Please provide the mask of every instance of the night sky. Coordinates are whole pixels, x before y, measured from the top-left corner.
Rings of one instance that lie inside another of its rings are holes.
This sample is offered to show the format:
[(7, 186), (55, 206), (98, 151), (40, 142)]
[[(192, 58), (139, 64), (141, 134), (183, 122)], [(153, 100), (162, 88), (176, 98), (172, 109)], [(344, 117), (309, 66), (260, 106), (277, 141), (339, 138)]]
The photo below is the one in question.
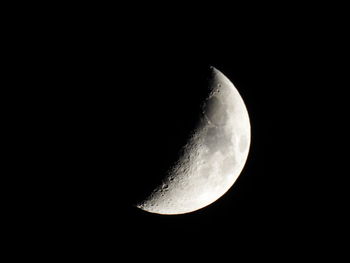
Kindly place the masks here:
[[(195, 237), (193, 243), (208, 238), (215, 243), (217, 239), (228, 238), (234, 247), (253, 242), (264, 243), (267, 236), (278, 246), (282, 246), (279, 240), (286, 240), (290, 236), (300, 235), (309, 224), (307, 215), (311, 213), (304, 187), (311, 181), (304, 154), (309, 150), (295, 147), (301, 143), (300, 136), (308, 136), (308, 129), (301, 130), (305, 117), (302, 109), (304, 97), (297, 94), (305, 94), (304, 66), (298, 61), (300, 54), (292, 49), (286, 50), (292, 40), (286, 36), (271, 39), (269, 35), (263, 34), (255, 37), (243, 38), (242, 42), (234, 39), (212, 46), (175, 46), (171, 36), (160, 44), (130, 53), (130, 57), (117, 58), (106, 64), (96, 64), (81, 73), (85, 83), (73, 101), (80, 100), (76, 118), (71, 123), (77, 126), (76, 142), (77, 151), (82, 156), (77, 156), (71, 152), (75, 170), (64, 176), (71, 184), (71, 191), (67, 200), (74, 216), (79, 235), (99, 235), (129, 240), (131, 247), (168, 242)], [(164, 216), (146, 213), (132, 206), (158, 184), (186, 141), (189, 133), (196, 123), (207, 86), (207, 72), (210, 65), (219, 69), (233, 82), (244, 100), (250, 116), (252, 133), (250, 151), (246, 165), (239, 178), (229, 192), (212, 205), (190, 214), (174, 216)], [(72, 206), (70, 194), (76, 203)], [(83, 167), (83, 174), (78, 167)], [(266, 39), (263, 43), (258, 41)]]
[[(327, 162), (335, 157), (332, 151), (327, 151), (330, 123), (338, 126), (339, 120), (328, 112), (329, 105), (336, 104), (332, 98), (337, 91), (330, 92), (334, 79), (329, 81), (330, 70), (325, 70), (325, 65), (333, 65), (325, 52), (325, 32), (328, 24), (309, 19), (311, 10), (297, 13), (261, 13), (258, 8), (253, 12), (234, 12), (229, 16), (220, 14), (220, 19), (200, 21), (195, 19), (190, 24), (180, 19), (160, 25), (166, 16), (156, 19), (144, 18), (135, 23), (111, 16), (102, 16), (99, 27), (94, 19), (65, 25), (58, 23), (49, 26), (44, 37), (45, 41), (34, 45), (24, 66), (33, 67), (28, 61), (35, 61), (38, 65), (33, 74), (28, 74), (27, 80), (33, 82), (37, 88), (30, 93), (38, 103), (33, 103), (34, 113), (24, 112), (30, 121), (25, 125), (31, 146), (26, 149), (37, 149), (39, 155), (26, 167), (34, 167), (40, 162), (39, 176), (24, 180), (36, 186), (35, 202), (28, 202), (30, 208), (26, 216), (43, 230), (41, 240), (53, 240), (85, 255), (90, 248), (100, 255), (111, 254), (126, 255), (131, 262), (135, 258), (152, 258), (163, 261), (173, 257), (184, 259), (187, 252), (204, 258), (212, 252), (222, 255), (238, 255), (245, 257), (282, 254), (284, 258), (297, 257), (305, 252), (313, 255), (333, 234), (333, 229), (337, 223), (335, 209), (339, 203), (330, 201), (337, 189), (328, 178), (336, 171), (327, 167)], [(232, 188), (216, 202), (200, 210), (185, 215), (167, 216), (147, 213), (132, 206), (158, 184), (171, 164), (175, 161), (191, 130), (195, 126), (207, 88), (207, 73), (210, 66), (214, 66), (233, 82), (245, 102), (251, 122), (251, 147), (245, 167)], [(28, 40), (43, 36), (40, 30), (29, 34)], [(30, 156), (38, 155), (28, 150)], [(30, 231), (36, 233), (35, 227)]]

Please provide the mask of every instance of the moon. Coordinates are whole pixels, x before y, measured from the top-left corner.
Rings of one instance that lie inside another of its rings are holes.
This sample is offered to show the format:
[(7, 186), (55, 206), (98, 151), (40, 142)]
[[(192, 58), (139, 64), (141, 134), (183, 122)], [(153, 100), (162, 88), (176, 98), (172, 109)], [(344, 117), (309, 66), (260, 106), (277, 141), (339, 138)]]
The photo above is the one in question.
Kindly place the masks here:
[(211, 67), (208, 96), (203, 103), (202, 110), (197, 126), (190, 135), (188, 141), (183, 147), (181, 156), (168, 171), (160, 185), (154, 189), (146, 199), (136, 205), (140, 209), (152, 213), (171, 215), (189, 213), (205, 207), (214, 202), (226, 193), (232, 186), (240, 174), (246, 162), (250, 146), (250, 123), (248, 113), (243, 100), (237, 90), (228, 78), (215, 68)]

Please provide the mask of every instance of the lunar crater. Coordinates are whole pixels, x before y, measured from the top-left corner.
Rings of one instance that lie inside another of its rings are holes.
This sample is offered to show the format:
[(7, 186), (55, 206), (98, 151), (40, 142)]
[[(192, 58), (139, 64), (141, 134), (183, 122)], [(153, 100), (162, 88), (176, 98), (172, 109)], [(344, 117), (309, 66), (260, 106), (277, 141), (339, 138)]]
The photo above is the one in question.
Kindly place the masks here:
[(204, 106), (205, 110), (205, 115), (209, 122), (214, 125), (217, 126), (221, 126), (225, 125), (227, 118), (227, 113), (225, 109), (225, 105), (221, 102), (219, 98), (215, 96), (213, 96), (207, 100)]

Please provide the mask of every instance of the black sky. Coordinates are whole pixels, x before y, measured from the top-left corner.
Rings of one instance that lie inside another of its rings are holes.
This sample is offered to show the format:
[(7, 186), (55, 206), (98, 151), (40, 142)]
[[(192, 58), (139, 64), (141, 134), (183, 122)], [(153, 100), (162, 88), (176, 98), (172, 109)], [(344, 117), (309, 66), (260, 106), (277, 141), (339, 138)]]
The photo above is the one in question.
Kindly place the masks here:
[[(72, 123), (82, 121), (77, 138), (78, 146), (87, 150), (78, 159), (85, 172), (74, 175), (72, 192), (77, 190), (76, 205), (71, 208), (81, 221), (77, 222), (78, 228), (82, 227), (86, 219), (87, 224), (82, 230), (93, 226), (91, 231), (111, 232), (141, 243), (164, 241), (186, 238), (195, 235), (222, 238), (231, 237), (233, 243), (238, 242), (234, 237), (240, 240), (263, 242), (266, 236), (276, 240), (286, 240), (308, 229), (314, 234), (312, 225), (307, 216), (312, 214), (305, 194), (312, 177), (304, 159), (308, 149), (303, 143), (308, 135), (304, 106), (308, 103), (305, 99), (311, 91), (306, 75), (310, 72), (303, 61), (303, 48), (287, 33), (252, 31), (246, 28), (242, 35), (233, 30), (225, 33), (225, 37), (217, 37), (213, 44), (203, 45), (199, 42), (192, 45), (177, 44), (177, 38), (170, 33), (163, 37), (159, 36), (144, 48), (142, 41), (135, 44), (135, 50), (126, 49), (128, 56), (108, 58), (109, 52), (102, 51), (102, 59), (89, 61), (87, 71), (78, 71), (85, 83), (72, 101), (80, 100), (78, 114)], [(176, 157), (177, 152), (185, 142), (198, 117), (201, 102), (205, 95), (207, 70), (210, 65), (217, 67), (236, 85), (248, 108), (252, 127), (252, 143), (247, 163), (239, 179), (228, 193), (209, 207), (191, 214), (171, 217), (148, 214), (131, 206), (157, 184)], [(72, 178), (68, 173), (67, 180)]]
[[(140, 16), (137, 20), (107, 15), (100, 18), (91, 17), (66, 24), (55, 21), (51, 24), (39, 23), (26, 37), (28, 44), (23, 66), (35, 69), (26, 77), (36, 88), (29, 93), (35, 97), (34, 113), (22, 113), (31, 120), (26, 127), (41, 143), (34, 162), (29, 162), (28, 168), (40, 161), (39, 175), (29, 181), (41, 190), (27, 215), (46, 231), (40, 236), (49, 240), (54, 238), (78, 251), (91, 247), (97, 250), (119, 253), (131, 257), (154, 257), (163, 261), (170, 254), (181, 258), (186, 251), (203, 256), (210, 251), (223, 251), (248, 257), (255, 255), (275, 255), (277, 250), (285, 258), (296, 257), (306, 252), (312, 254), (334, 235), (339, 203), (329, 201), (338, 188), (330, 183), (329, 176), (333, 174), (326, 163), (335, 156), (330, 157), (327, 122), (340, 123), (327, 109), (334, 104), (332, 97), (339, 92), (329, 69), (337, 49), (326, 44), (332, 42), (337, 27), (332, 27), (322, 14), (307, 8), (282, 8), (277, 13), (265, 5), (267, 12), (261, 12), (259, 8), (249, 9), (232, 9), (231, 15), (224, 14), (222, 8), (216, 11), (218, 18), (199, 20), (190, 11), (186, 18)], [(195, 124), (205, 94), (207, 71), (210, 66), (218, 68), (234, 83), (246, 104), (250, 118), (252, 131), (251, 146), (246, 166), (233, 187), (221, 198), (210, 206), (190, 214), (171, 216), (150, 214), (133, 207), (163, 176)], [(35, 139), (29, 144), (40, 145)]]

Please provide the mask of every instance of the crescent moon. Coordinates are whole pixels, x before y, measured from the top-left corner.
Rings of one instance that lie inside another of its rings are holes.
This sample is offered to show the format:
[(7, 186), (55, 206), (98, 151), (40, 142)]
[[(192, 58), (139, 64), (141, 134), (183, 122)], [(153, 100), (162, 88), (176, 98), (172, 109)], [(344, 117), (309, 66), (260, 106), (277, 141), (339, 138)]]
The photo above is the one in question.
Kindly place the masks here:
[(240, 174), (246, 162), (250, 146), (250, 123), (248, 113), (244, 102), (239, 93), (230, 80), (223, 75), (220, 71), (212, 66), (209, 84), (209, 93), (202, 107), (202, 114), (197, 126), (192, 133), (182, 151), (182, 155), (169, 170), (160, 185), (144, 200), (135, 206), (147, 212), (169, 215), (189, 213), (205, 207), (214, 202), (226, 193), (232, 186)]

